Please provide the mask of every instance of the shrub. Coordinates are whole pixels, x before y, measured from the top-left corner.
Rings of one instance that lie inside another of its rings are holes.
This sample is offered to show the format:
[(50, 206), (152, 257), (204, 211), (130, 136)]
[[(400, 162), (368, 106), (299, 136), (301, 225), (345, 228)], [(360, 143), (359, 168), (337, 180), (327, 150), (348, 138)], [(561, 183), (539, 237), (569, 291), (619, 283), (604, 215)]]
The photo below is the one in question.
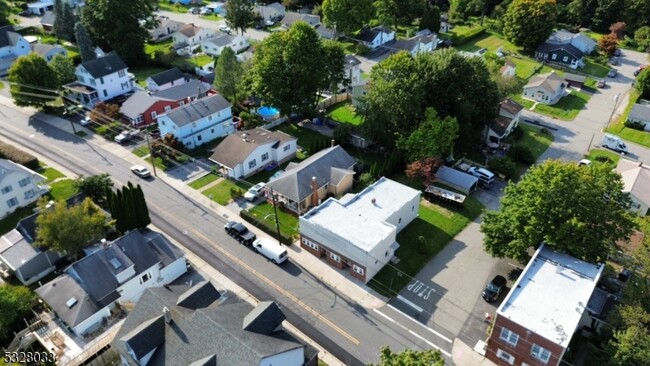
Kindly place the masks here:
[(492, 170), (498, 173), (502, 174), (508, 179), (514, 177), (517, 172), (516, 164), (511, 158), (507, 157), (497, 157), (489, 160), (488, 165)]
[(603, 155), (601, 156), (597, 156), (595, 159), (596, 161), (604, 163), (610, 163), (613, 161), (608, 157)]
[(637, 130), (644, 131), (645, 128), (645, 124), (640, 122), (627, 120), (624, 122), (624, 126), (630, 128)]
[(524, 164), (532, 164), (536, 161), (531, 151), (527, 147), (515, 145), (516, 146), (511, 146), (506, 155), (511, 158), (513, 161), (520, 162)]
[(355, 53), (362, 56), (368, 53), (369, 52), (369, 48), (365, 45), (360, 43), (357, 43), (354, 47)]
[[(240, 213), (240, 217), (253, 225), (258, 228), (275, 238), (277, 235), (277, 230), (275, 226), (271, 227), (264, 222), (259, 220), (255, 217), (247, 210), (242, 210)], [(280, 238), (280, 242), (286, 245), (292, 245), (293, 241), (292, 237), (285, 234), (281, 233)]]
[(233, 199), (239, 198), (239, 197), (243, 196), (244, 193), (242, 189), (233, 187), (233, 188), (230, 189), (230, 194)]
[(510, 135), (514, 141), (521, 139), (524, 135), (525, 133), (523, 129), (518, 126), (510, 133)]
[(24, 166), (30, 169), (35, 170), (39, 169), (39, 163), (37, 158), (32, 155), (17, 148), (13, 146), (0, 141), (0, 158), (3, 158)]

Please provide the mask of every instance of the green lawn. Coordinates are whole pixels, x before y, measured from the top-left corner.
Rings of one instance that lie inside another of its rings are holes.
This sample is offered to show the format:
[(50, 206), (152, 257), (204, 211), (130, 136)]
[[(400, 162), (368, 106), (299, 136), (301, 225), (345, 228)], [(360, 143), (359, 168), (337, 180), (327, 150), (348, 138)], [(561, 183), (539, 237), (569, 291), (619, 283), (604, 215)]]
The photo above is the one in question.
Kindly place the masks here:
[(284, 132), (288, 134), (297, 138), (298, 139), (297, 144), (302, 147), (305, 149), (313, 143), (323, 140), (325, 136), (315, 131), (300, 127), (294, 124), (287, 124), (285, 123), (277, 128), (277, 130)]
[(68, 179), (64, 179), (66, 180), (61, 180), (54, 183), (50, 184), (51, 189), (49, 193), (53, 200), (65, 200), (71, 197), (77, 193), (77, 192), (73, 185), (74, 180)]
[(650, 147), (650, 133), (646, 131), (642, 131), (626, 127), (625, 127), (624, 123), (633, 106), (638, 100), (640, 95), (633, 87), (630, 92), (629, 102), (622, 116), (612, 123), (607, 132), (617, 135), (626, 140), (642, 145), (646, 147)]
[[(486, 48), (490, 52), (494, 53), (498, 48), (502, 47), (504, 51), (513, 52), (519, 52), (519, 48), (514, 45), (501, 37), (501, 36), (495, 33), (486, 32), (486, 33), (474, 39), (469, 42), (464, 44), (457, 47), (456, 48), (461, 51), (472, 52), (478, 51), (479, 49)], [(461, 30), (464, 27), (468, 26), (461, 26)], [(456, 29), (455, 27), (452, 31)]]
[(606, 66), (599, 64), (595, 62), (590, 58), (585, 58), (585, 66), (578, 71), (601, 78), (606, 77), (611, 67)]
[(203, 1), (199, 4), (184, 5), (179, 3), (174, 3), (176, 4), (171, 3), (167, 0), (159, 0), (158, 5), (160, 10), (168, 11), (178, 13), (187, 13), (190, 7), (201, 7), (208, 4), (208, 1)]
[(65, 175), (57, 170), (53, 168), (49, 167), (46, 167), (41, 171), (39, 173), (47, 178), (47, 183), (51, 182), (56, 179), (58, 178), (65, 177)]
[[(277, 209), (278, 218), (281, 234), (296, 238), (299, 234), (299, 228), (298, 217), (288, 213), (280, 209)], [(268, 226), (272, 228), (276, 228), (275, 219), (275, 215), (273, 206), (267, 202), (264, 202), (250, 209), (249, 212), (259, 221), (263, 222)]]
[(597, 149), (591, 149), (585, 159), (591, 160), (593, 164), (605, 164), (609, 165), (613, 170), (619, 162), (621, 155), (609, 150)]
[(147, 146), (142, 146), (132, 150), (133, 154), (139, 157), (143, 157), (149, 155), (149, 150)]
[(129, 71), (133, 73), (136, 77), (136, 81), (141, 87), (146, 87), (146, 79), (151, 76), (159, 73), (166, 70), (165, 68), (157, 67), (139, 67), (135, 68), (130, 68)]
[(6, 217), (0, 221), (0, 235), (3, 235), (16, 227), (17, 223), (22, 219), (34, 213), (33, 209), (34, 209), (36, 205), (35, 203), (29, 205), (25, 207), (19, 208), (11, 214)]
[(210, 198), (214, 201), (221, 205), (225, 205), (232, 199), (230, 190), (233, 188), (241, 189), (244, 192), (249, 188), (240, 183), (236, 183), (230, 180), (225, 179), (219, 183), (212, 187), (202, 192), (202, 194)]
[(355, 54), (356, 52), (356, 43), (355, 43), (351, 41), (339, 41), (339, 44), (343, 47), (345, 54)]
[(188, 184), (191, 188), (195, 189), (199, 189), (215, 181), (220, 178), (219, 176), (215, 174), (210, 173)]
[(569, 95), (562, 97), (555, 105), (547, 105), (539, 103), (535, 108), (534, 111), (548, 116), (567, 121), (573, 120), (584, 107), (590, 97), (589, 95), (583, 92), (573, 91)]
[[(370, 286), (380, 293), (385, 295), (392, 296), (399, 291), (434, 257), (464, 228), (482, 212), (483, 208), (482, 204), (473, 198), (467, 197), (463, 210), (453, 211), (427, 201), (421, 201), (419, 208), (419, 216), (398, 234), (397, 240), (401, 247), (396, 251), (396, 255), (401, 261), (395, 266), (386, 266), (369, 282)], [(400, 274), (405, 272), (406, 276)]]
[(339, 122), (344, 123), (350, 124), (356, 126), (360, 125), (363, 119), (355, 114), (355, 109), (349, 101), (346, 101), (335, 104), (327, 109), (327, 114), (334, 120)]
[(536, 161), (546, 150), (547, 150), (552, 143), (554, 139), (553, 135), (549, 133), (542, 133), (540, 128), (528, 125), (524, 123), (520, 123), (518, 128), (522, 128), (525, 132), (522, 138), (516, 141), (515, 141), (514, 145), (523, 146), (527, 147), (532, 153)]
[(156, 51), (165, 51), (169, 50), (172, 46), (173, 45), (173, 41), (171, 38), (164, 41), (155, 43), (147, 43), (145, 46), (145, 52), (150, 55), (151, 55)]
[[(523, 56), (507, 56), (508, 60), (512, 61), (516, 66), (515, 72), (517, 76), (523, 79), (527, 80), (534, 75), (536, 69), (540, 67), (541, 64), (537, 61), (529, 57)], [(548, 66), (543, 66), (539, 73), (544, 73), (552, 71)]]

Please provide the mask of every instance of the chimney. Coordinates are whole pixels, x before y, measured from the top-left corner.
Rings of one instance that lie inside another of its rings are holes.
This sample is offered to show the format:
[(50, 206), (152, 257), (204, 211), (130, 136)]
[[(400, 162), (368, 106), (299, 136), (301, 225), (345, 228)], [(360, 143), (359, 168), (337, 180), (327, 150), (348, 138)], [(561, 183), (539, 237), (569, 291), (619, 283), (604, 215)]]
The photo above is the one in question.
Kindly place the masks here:
[(639, 165), (638, 166), (642, 168), (643, 166), (643, 162), (639, 162)]
[(102, 238), (100, 241), (101, 244), (104, 249), (108, 248), (107, 241), (105, 238)]
[(316, 206), (318, 205), (320, 200), (319, 198), (318, 191), (318, 187), (315, 176), (313, 176), (310, 184), (312, 189), (311, 204), (312, 206)]
[(372, 197), (371, 202), (374, 206), (376, 204), (376, 200), (377, 199), (373, 198)]
[(335, 140), (333, 139), (331, 139), (331, 147), (334, 147), (335, 145)]
[(162, 313), (163, 311), (164, 319), (166, 324), (170, 324), (172, 320), (170, 311), (167, 307), (163, 307)]

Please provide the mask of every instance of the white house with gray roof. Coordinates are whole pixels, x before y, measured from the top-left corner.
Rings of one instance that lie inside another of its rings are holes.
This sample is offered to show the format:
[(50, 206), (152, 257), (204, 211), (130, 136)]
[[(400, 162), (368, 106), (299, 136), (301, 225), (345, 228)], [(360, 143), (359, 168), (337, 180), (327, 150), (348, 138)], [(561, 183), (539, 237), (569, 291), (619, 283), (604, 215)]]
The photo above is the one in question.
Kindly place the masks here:
[(32, 52), (37, 54), (45, 59), (47, 61), (48, 65), (56, 55), (61, 55), (67, 57), (68, 55), (67, 50), (63, 47), (59, 45), (55, 45), (36, 43), (30, 45)]
[(5, 159), (0, 159), (0, 218), (4, 218), (18, 208), (26, 206), (38, 200), (41, 196), (49, 191), (45, 183), (47, 179), (43, 176), (21, 165)]
[(280, 18), (285, 16), (286, 10), (285, 6), (278, 2), (272, 2), (274, 3), (263, 5), (265, 4), (256, 4), (253, 9), (255, 12), (259, 13), (262, 18), (264, 22), (274, 19)]
[(418, 216), (418, 212), (421, 192), (384, 177), (357, 194), (349, 194), (340, 199), (330, 198), (299, 218), (301, 247), (320, 258), (325, 257), (328, 263), (337, 268), (349, 271), (351, 275), (366, 283), (376, 275), (382, 267), (392, 259), (399, 245), (396, 240), (397, 234)]
[(182, 252), (160, 233), (144, 229), (132, 231), (110, 243), (102, 243), (90, 254), (69, 266), (62, 275), (42, 286), (35, 291), (71, 330), (79, 336), (97, 329), (105, 318), (109, 317), (117, 302), (122, 303), (136, 303), (144, 290), (151, 287), (159, 287), (169, 284), (187, 271), (185, 256)]
[(169, 38), (175, 32), (185, 25), (185, 23), (179, 22), (172, 19), (166, 16), (156, 16), (156, 27), (152, 29), (148, 30), (150, 37), (153, 42), (158, 42)]
[(231, 48), (235, 53), (242, 52), (250, 46), (249, 39), (246, 37), (239, 35), (233, 35), (223, 34), (223, 35), (212, 38), (201, 42), (201, 47), (203, 52), (211, 56), (219, 56), (223, 50), (227, 47)]
[(533, 76), (523, 88), (523, 98), (531, 100), (544, 104), (551, 105), (556, 103), (565, 95), (568, 84), (563, 78), (559, 76), (553, 71), (550, 72)]
[(650, 168), (642, 163), (626, 159), (620, 159), (615, 170), (622, 177), (623, 185), (623, 192), (629, 193), (632, 202), (629, 210), (636, 213), (641, 216), (648, 216), (650, 205)]
[(6, 26), (0, 27), (0, 76), (8, 75), (8, 70), (16, 59), (21, 56), (26, 55), (32, 51), (29, 44), (20, 34), (16, 32), (13, 26), (8, 25)]
[(395, 31), (385, 27), (380, 26), (374, 28), (362, 30), (356, 37), (357, 41), (365, 45), (373, 50), (387, 43), (392, 42), (395, 38)]
[(644, 130), (650, 131), (650, 104), (634, 104), (627, 117), (627, 121), (632, 122), (638, 123), (644, 126)]
[(217, 146), (209, 159), (219, 165), (223, 173), (229, 177), (237, 179), (251, 176), (271, 164), (279, 165), (296, 157), (297, 143), (296, 138), (280, 131), (270, 131), (263, 128), (255, 128), (243, 131), (237, 131), (229, 135)]
[(306, 23), (313, 27), (317, 27), (321, 24), (321, 20), (320, 16), (311, 14), (294, 12), (289, 11), (285, 13), (285, 14), (281, 22), (283, 29), (288, 29), (294, 24), (299, 21), (305, 22)]
[(209, 366), (226, 365), (249, 366), (268, 366), (273, 365), (292, 366), (313, 365), (317, 364), (317, 351), (301, 342), (283, 330), (282, 324), (286, 317), (276, 303), (270, 301), (260, 302), (255, 307), (219, 291), (209, 282), (203, 281), (191, 287), (179, 284), (161, 288), (151, 288), (146, 290), (115, 336), (111, 344), (120, 355), (120, 366), (196, 365)]
[(150, 76), (146, 80), (147, 90), (152, 92), (156, 92), (171, 88), (172, 87), (184, 84), (189, 81), (186, 75), (182, 72), (176, 67), (172, 68)]
[(189, 103), (179, 107), (159, 117), (157, 122), (162, 136), (172, 134), (188, 148), (193, 148), (201, 145), (219, 137), (223, 137), (235, 131), (234, 125), (232, 119), (231, 105), (222, 95), (214, 95), (195, 100)]
[(412, 37), (408, 39), (401, 39), (396, 41), (388, 47), (394, 52), (405, 51), (412, 55), (414, 58), (418, 53), (425, 52), (431, 52), (435, 50), (437, 46), (437, 36), (435, 33), (427, 34), (417, 35)]
[(546, 43), (550, 44), (559, 45), (570, 45), (576, 48), (583, 53), (588, 55), (592, 53), (597, 47), (597, 42), (593, 39), (587, 35), (581, 32), (579, 33), (572, 33), (564, 29), (556, 31), (550, 35), (546, 42)]
[(67, 93), (69, 98), (73, 99), (91, 109), (97, 103), (101, 101), (106, 101), (133, 91), (135, 86), (134, 81), (135, 77), (128, 73), (128, 67), (120, 57), (115, 53), (111, 52), (102, 57), (90, 61), (84, 62), (78, 66), (75, 71), (77, 81), (67, 84), (63, 86)]

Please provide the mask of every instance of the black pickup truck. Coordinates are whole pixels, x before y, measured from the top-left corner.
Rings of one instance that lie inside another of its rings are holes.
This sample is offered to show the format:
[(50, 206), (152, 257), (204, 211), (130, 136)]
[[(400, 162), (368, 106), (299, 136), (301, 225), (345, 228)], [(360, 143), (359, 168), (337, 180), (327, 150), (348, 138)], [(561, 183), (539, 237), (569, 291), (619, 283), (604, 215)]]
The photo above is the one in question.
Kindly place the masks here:
[(247, 245), (251, 245), (256, 238), (255, 234), (251, 232), (241, 223), (233, 221), (230, 221), (224, 226), (226, 233), (234, 238), (241, 243)]

